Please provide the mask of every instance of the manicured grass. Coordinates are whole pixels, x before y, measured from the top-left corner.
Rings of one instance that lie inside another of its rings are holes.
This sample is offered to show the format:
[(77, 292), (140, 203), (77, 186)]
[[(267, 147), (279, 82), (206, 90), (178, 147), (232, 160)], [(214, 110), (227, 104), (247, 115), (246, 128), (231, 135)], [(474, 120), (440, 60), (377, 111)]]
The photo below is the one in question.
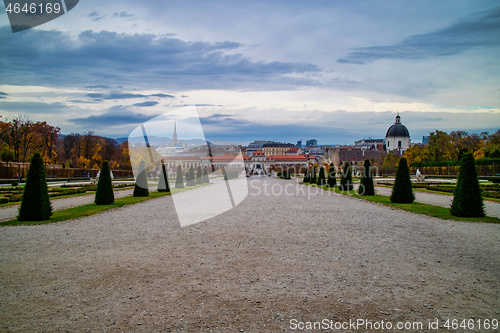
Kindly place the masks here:
[(452, 220), (473, 222), (496, 223), (500, 223), (500, 219), (493, 217), (473, 218), (461, 217), (452, 216), (449, 208), (421, 203), (415, 202), (408, 204), (399, 204), (390, 202), (390, 197), (381, 195), (367, 196), (359, 196), (356, 191), (342, 191), (337, 188), (333, 189), (324, 186), (320, 188), (331, 191), (333, 190), (337, 193), (351, 196), (357, 198), (384, 205), (397, 208), (415, 213), (447, 220)]
[[(148, 197), (137, 197), (129, 196), (117, 199), (116, 199), (114, 203), (110, 205), (101, 205), (99, 206), (94, 203), (66, 209), (62, 210), (54, 211), (50, 219), (43, 221), (25, 221), (21, 222), (16, 219), (2, 222), (0, 222), (0, 226), (17, 225), (34, 225), (52, 223), (93, 215), (110, 209), (123, 207), (123, 206), (137, 203), (184, 191), (196, 188), (194, 187), (186, 187), (182, 189), (171, 189), (171, 192), (150, 192)], [(210, 184), (197, 185), (196, 187), (206, 186)]]

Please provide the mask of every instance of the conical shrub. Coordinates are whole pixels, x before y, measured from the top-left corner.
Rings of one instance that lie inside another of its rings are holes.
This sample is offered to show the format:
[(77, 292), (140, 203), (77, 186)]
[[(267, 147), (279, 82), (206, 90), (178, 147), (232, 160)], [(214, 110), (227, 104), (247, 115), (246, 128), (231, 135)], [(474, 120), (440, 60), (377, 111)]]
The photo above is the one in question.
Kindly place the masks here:
[(334, 166), (333, 163), (331, 164), (329, 169), (327, 183), (328, 187), (333, 188), (336, 186), (336, 171)]
[(147, 179), (147, 172), (144, 161), (141, 161), (139, 167), (139, 173), (136, 179), (135, 188), (134, 186), (133, 196), (136, 197), (144, 197), (149, 196), (148, 184)]
[(317, 183), (316, 170), (315, 166), (313, 164), (312, 169), (312, 175), (310, 179), (310, 183), (312, 184), (316, 184)]
[(361, 195), (373, 195), (375, 194), (373, 181), (371, 170), (370, 161), (371, 160), (367, 159), (364, 162), (364, 170), (363, 175), (361, 178), (361, 183), (358, 192)]
[(193, 166), (190, 166), (188, 174), (187, 179), (186, 185), (189, 186), (196, 186), (196, 180), (195, 178)]
[(353, 190), (352, 175), (350, 164), (351, 163), (346, 162), (343, 169), (340, 182), (340, 189), (343, 191), (349, 191)]
[(285, 175), (285, 179), (291, 179), (290, 168), (287, 168)]
[(310, 174), (309, 169), (310, 168), (306, 167), (305, 175), (303, 181), (305, 183), (310, 183)]
[(158, 186), (157, 188), (158, 192), (170, 192), (170, 190), (167, 172), (166, 171), (165, 165), (162, 163), (160, 174), (160, 176)]
[(183, 178), (182, 169), (180, 165), (178, 165), (176, 179), (175, 188), (184, 188), (184, 183)]
[(114, 195), (110, 173), (108, 161), (103, 161), (103, 163), (100, 172), (99, 179), (95, 196), (95, 203), (98, 205), (108, 205), (114, 203)]
[(207, 169), (205, 168), (204, 167), (203, 174), (203, 183), (210, 183)]
[(196, 182), (197, 186), (199, 183), (200, 185), (203, 184), (203, 176), (201, 166), (198, 166), (196, 174)]
[(390, 199), (394, 203), (412, 203), (415, 199), (412, 187), (412, 184), (410, 176), (410, 172), (408, 167), (406, 158), (404, 157), (400, 159), (397, 171), (394, 185)]
[(40, 153), (36, 152), (32, 158), (28, 173), (21, 204), (18, 211), (17, 219), (20, 221), (41, 221), (49, 219), (52, 214), (52, 207), (49, 199), (44, 163)]
[(317, 184), (320, 186), (322, 186), (326, 185), (326, 181), (324, 168), (322, 165), (320, 168)]
[(471, 153), (467, 153), (462, 156), (460, 167), (460, 172), (454, 192), (454, 196), (450, 211), (452, 215), (463, 217), (482, 217), (485, 215), (484, 210), (484, 205), (480, 189), (473, 155)]

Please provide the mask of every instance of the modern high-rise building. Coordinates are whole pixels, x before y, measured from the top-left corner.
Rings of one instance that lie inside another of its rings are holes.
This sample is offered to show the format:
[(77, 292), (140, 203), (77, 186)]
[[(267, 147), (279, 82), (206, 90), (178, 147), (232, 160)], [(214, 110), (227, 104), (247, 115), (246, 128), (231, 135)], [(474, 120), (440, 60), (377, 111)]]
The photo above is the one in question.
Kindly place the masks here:
[(307, 140), (306, 143), (306, 147), (318, 146), (317, 145), (317, 140), (315, 139), (309, 139), (311, 140)]
[(302, 148), (302, 142), (303, 141), (299, 140), (297, 141), (297, 145), (295, 145), (299, 148)]

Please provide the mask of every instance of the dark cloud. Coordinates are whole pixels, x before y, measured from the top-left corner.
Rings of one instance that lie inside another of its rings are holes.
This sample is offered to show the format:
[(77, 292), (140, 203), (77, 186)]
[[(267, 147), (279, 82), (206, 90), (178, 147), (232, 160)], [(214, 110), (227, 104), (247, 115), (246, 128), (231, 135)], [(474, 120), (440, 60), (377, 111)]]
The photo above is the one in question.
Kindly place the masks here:
[(133, 104), (133, 106), (142, 107), (149, 107), (154, 106), (158, 104), (158, 102), (154, 101), (147, 101), (145, 102)]
[(4, 96), (8, 96), (9, 94), (8, 93), (0, 92), (0, 95)]
[(129, 14), (124, 11), (120, 12), (122, 13), (115, 12), (113, 15), (114, 17), (125, 18), (133, 17), (134, 16), (133, 14)]
[(100, 98), (104, 96), (104, 94), (100, 93), (91, 93), (87, 94), (88, 97), (93, 98)]
[(264, 89), (264, 84), (270, 86), (319, 85), (318, 81), (291, 78), (292, 74), (319, 72), (321, 68), (312, 64), (274, 61), (270, 62), (254, 61), (241, 54), (226, 54), (227, 51), (234, 51), (244, 45), (237, 42), (226, 41), (213, 43), (203, 42), (187, 42), (170, 36), (149, 34), (122, 34), (106, 31), (82, 31), (74, 40), (70, 35), (60, 31), (32, 29), (20, 34), (12, 34), (9, 26), (2, 26), (0, 30), (2, 38), (0, 76), (0, 84), (16, 84), (23, 85), (27, 82), (36, 82), (40, 85), (70, 86), (87, 81), (89, 86), (98, 85), (104, 80), (109, 84), (119, 84), (136, 88), (146, 81), (148, 85), (154, 84), (161, 87), (180, 88), (252, 88)]
[(460, 21), (447, 28), (430, 33), (415, 35), (408, 37), (401, 42), (394, 45), (384, 46), (378, 46), (357, 48), (356, 51), (350, 53), (346, 58), (336, 60), (340, 63), (345, 63), (362, 64), (380, 59), (416, 59), (454, 55), (476, 47), (498, 47), (500, 44), (500, 7), (496, 7), (484, 12), (475, 15), (467, 20)]
[(77, 125), (84, 126), (88, 126), (94, 128), (98, 127), (98, 128), (119, 126), (137, 124), (143, 123), (159, 115), (149, 115), (141, 113), (135, 113), (125, 107), (118, 105), (110, 108), (102, 114), (98, 115), (91, 115), (87, 117), (81, 118), (77, 118), (69, 119), (69, 121)]
[(59, 102), (52, 103), (32, 102), (0, 102), (0, 110), (23, 113), (60, 113), (70, 109), (69, 106)]
[(108, 94), (98, 93), (88, 93), (87, 96), (91, 98), (101, 98), (110, 100), (113, 99), (129, 99), (140, 98), (155, 97), (159, 97), (174, 98), (174, 96), (173, 95), (163, 94), (162, 93), (146, 95), (142, 94), (124, 93), (113, 92)]
[(105, 89), (110, 88), (109, 86), (105, 85), (89, 85), (91, 86), (87, 86), (84, 88), (91, 89)]
[(6, 97), (2, 96), (0, 96), (0, 99), (6, 99)]
[(91, 12), (88, 16), (89, 17), (95, 17), (99, 16), (98, 12), (96, 11)]
[(102, 16), (96, 11), (91, 12), (88, 16), (90, 18), (92, 18), (92, 21), (98, 21), (104, 18), (105, 15), (102, 15)]
[(77, 100), (71, 99), (73, 100), (67, 100), (70, 102), (77, 103), (81, 103), (88, 104), (95, 103), (102, 100), (98, 99), (95, 99), (92, 101)]
[(160, 93), (156, 94), (152, 94), (148, 96), (157, 97), (173, 98), (176, 96)]

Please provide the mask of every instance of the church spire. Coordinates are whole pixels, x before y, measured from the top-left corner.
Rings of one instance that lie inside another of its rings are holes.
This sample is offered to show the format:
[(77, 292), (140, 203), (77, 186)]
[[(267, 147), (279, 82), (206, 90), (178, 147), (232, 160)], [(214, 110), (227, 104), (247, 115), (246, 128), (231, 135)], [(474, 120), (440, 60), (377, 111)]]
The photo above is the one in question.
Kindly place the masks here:
[(172, 142), (173, 145), (177, 145), (178, 144), (177, 139), (176, 126), (176, 122), (174, 122), (174, 131), (173, 135)]

